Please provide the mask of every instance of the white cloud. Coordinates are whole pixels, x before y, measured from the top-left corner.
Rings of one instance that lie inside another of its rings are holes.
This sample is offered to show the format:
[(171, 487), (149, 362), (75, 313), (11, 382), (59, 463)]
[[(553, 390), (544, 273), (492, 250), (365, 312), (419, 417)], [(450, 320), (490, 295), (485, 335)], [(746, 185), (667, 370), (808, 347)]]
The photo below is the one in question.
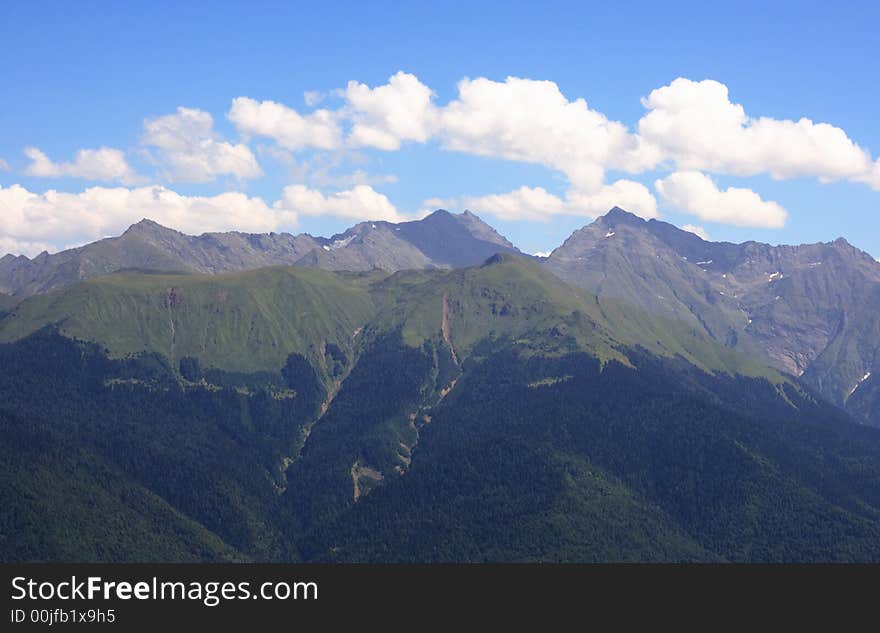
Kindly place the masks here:
[(4, 159), (0, 158), (0, 171), (7, 171), (10, 169), (8, 164)]
[(462, 205), (477, 212), (489, 214), (504, 220), (520, 220), (547, 221), (558, 215), (572, 215), (588, 217), (594, 217), (606, 212), (614, 206), (619, 206), (646, 218), (657, 217), (657, 208), (656, 201), (648, 189), (639, 183), (626, 180), (620, 180), (604, 186), (594, 193), (590, 194), (574, 191), (569, 191), (564, 198), (554, 195), (542, 188), (521, 187), (508, 193), (463, 198)]
[(563, 199), (540, 187), (533, 188), (524, 186), (510, 192), (499, 194), (492, 194), (476, 197), (465, 197), (461, 203), (464, 207), (480, 213), (489, 214), (503, 220), (523, 220), (548, 221), (552, 216), (566, 213), (566, 204)]
[[(637, 172), (656, 164), (661, 158), (654, 148), (646, 145), (623, 125), (590, 108), (583, 99), (569, 101), (554, 82), (508, 77), (503, 83), (483, 78), (461, 80), (458, 85), (458, 98), (442, 107), (434, 104), (434, 92), (414, 75), (401, 71), (390, 77), (387, 83), (374, 87), (352, 80), (340, 93), (346, 104), (337, 111), (319, 110), (305, 116), (285, 105), (269, 101), (259, 102), (243, 96), (234, 99), (228, 116), (242, 134), (269, 137), (288, 149), (316, 148), (329, 150), (342, 147), (342, 123), (351, 125), (344, 144), (350, 147), (369, 147), (392, 151), (399, 149), (403, 142), (425, 143), (437, 137), (448, 150), (544, 165), (564, 173), (576, 189), (591, 192), (598, 191), (603, 184), (606, 168)], [(308, 92), (307, 103), (316, 103), (317, 96)]]
[(337, 113), (323, 108), (305, 116), (288, 106), (272, 101), (259, 101), (246, 97), (234, 98), (227, 116), (241, 134), (248, 136), (258, 136), (271, 138), (283, 147), (292, 150), (311, 148), (329, 150), (342, 147), (342, 134)]
[(701, 170), (745, 176), (766, 173), (778, 179), (810, 176), (825, 181), (844, 179), (867, 182), (880, 190), (880, 176), (871, 177), (872, 164), (870, 154), (850, 139), (842, 129), (826, 123), (815, 123), (809, 119), (781, 120), (767, 117), (753, 118), (747, 115), (743, 106), (730, 101), (727, 86), (714, 80), (694, 81), (679, 77), (668, 85), (652, 91), (642, 104), (650, 110), (639, 122), (638, 131), (645, 141), (655, 146), (681, 170)]
[(655, 198), (645, 186), (640, 183), (628, 180), (619, 180), (604, 186), (594, 193), (570, 192), (566, 196), (575, 209), (582, 209), (585, 213), (593, 216), (605, 213), (616, 205), (630, 212), (645, 218), (653, 218), (658, 217), (657, 204)]
[[(357, 119), (351, 138), (384, 149), (397, 149), (402, 141), (424, 142), (437, 136), (447, 150), (544, 165), (565, 174), (572, 186), (563, 200), (541, 188), (522, 187), (509, 193), (463, 198), (462, 205), (505, 219), (546, 220), (558, 214), (594, 216), (616, 205), (625, 206), (648, 217), (656, 216), (656, 201), (645, 186), (631, 181), (620, 180), (612, 184), (604, 184), (606, 169), (619, 169), (636, 172), (656, 164), (660, 157), (654, 149), (646, 146), (624, 126), (589, 108), (583, 98), (569, 101), (554, 82), (509, 77), (502, 83), (483, 78), (462, 80), (458, 85), (458, 98), (443, 107), (434, 105), (432, 91), (412, 75), (398, 73), (385, 85), (371, 90), (362, 84), (350, 83), (347, 94), (353, 110), (372, 113), (366, 121)], [(396, 116), (397, 108), (402, 108), (406, 116)]]
[(549, 257), (552, 251), (537, 251), (532, 254), (536, 257), (540, 257), (544, 258)]
[[(851, 140), (843, 130), (827, 123), (748, 116), (743, 106), (731, 101), (726, 85), (710, 80), (697, 82), (681, 78), (651, 92), (643, 102), (647, 110), (634, 131), (590, 107), (583, 98), (569, 99), (554, 82), (512, 77), (499, 81), (482, 78), (460, 80), (454, 100), (438, 105), (434, 92), (414, 75), (400, 71), (375, 88), (353, 80), (332, 95), (342, 106), (301, 113), (279, 102), (234, 98), (227, 116), (245, 140), (231, 143), (218, 136), (210, 113), (181, 107), (174, 113), (144, 122), (143, 149), (173, 181), (209, 182), (224, 175), (246, 180), (263, 174), (246, 138), (265, 137), (274, 141), (259, 151), (284, 165), (289, 185), (274, 206), (236, 192), (229, 198), (185, 197), (163, 188), (117, 189), (93, 188), (79, 194), (28, 194), (15, 213), (47, 222), (46, 237), (38, 229), (10, 228), (14, 220), (0, 219), (0, 238), (23, 249), (59, 243), (65, 232), (82, 240), (118, 230), (135, 215), (163, 214), (179, 228), (200, 230), (213, 212), (225, 217), (218, 205), (227, 202), (235, 207), (227, 220), (216, 220), (230, 228), (262, 227), (262, 231), (296, 221), (296, 213), (333, 215), (354, 219), (404, 219), (390, 200), (371, 186), (396, 181), (394, 175), (374, 173), (363, 161), (368, 154), (351, 148), (372, 148), (396, 152), (403, 144), (436, 142), (445, 150), (542, 165), (565, 176), (569, 186), (564, 195), (555, 195), (540, 187), (521, 187), (507, 193), (425, 201), (425, 208), (467, 207), (508, 220), (544, 220), (561, 214), (592, 217), (618, 205), (646, 217), (657, 217), (657, 202), (646, 186), (625, 178), (607, 183), (611, 172), (641, 173), (659, 167), (673, 173), (654, 182), (661, 199), (706, 221), (778, 228), (786, 223), (786, 210), (750, 190), (732, 187), (722, 191), (701, 171), (746, 176), (767, 173), (776, 178), (814, 177), (821, 181), (848, 180), (880, 189), (880, 160)], [(72, 161), (56, 163), (37, 148), (27, 148), (29, 175), (68, 176), (132, 185), (142, 182), (119, 149), (103, 148), (80, 150)], [(329, 93), (307, 92), (303, 97), (309, 110), (329, 97)], [(118, 209), (116, 199), (124, 199), (134, 211)], [(80, 228), (72, 215), (78, 208), (84, 219)], [(317, 190), (324, 187), (345, 189), (334, 194)], [(0, 190), (10, 200), (14, 187)], [(300, 160), (300, 150), (313, 150)], [(703, 228), (687, 225), (698, 234)]]
[(230, 230), (261, 232), (292, 226), (296, 223), (296, 215), (283, 210), (273, 209), (260, 199), (235, 192), (229, 192), (211, 197), (181, 195), (164, 187), (118, 188), (92, 187), (80, 193), (64, 193), (52, 190), (40, 194), (31, 192), (18, 184), (7, 188), (0, 186), (0, 237), (6, 244), (33, 245), (27, 250), (50, 250), (61, 245), (80, 244), (120, 233), (129, 226), (143, 218), (150, 218), (164, 225), (189, 233)]
[(652, 148), (646, 147), (619, 122), (609, 120), (602, 114), (589, 108), (582, 98), (570, 102), (553, 82), (508, 77), (504, 83), (483, 78), (462, 80), (458, 85), (459, 98), (444, 107), (441, 116), (441, 134), (445, 148), (480, 155), (541, 164), (563, 172), (575, 189), (591, 192), (597, 191), (602, 186), (606, 167), (636, 172), (652, 166), (660, 159)]
[(274, 208), (281, 212), (313, 216), (328, 215), (359, 220), (384, 220), (397, 222), (409, 219), (401, 214), (385, 195), (377, 192), (367, 185), (357, 185), (351, 189), (326, 195), (321, 192), (302, 185), (291, 185), (284, 188), (281, 199), (275, 203)]
[(241, 179), (261, 177), (262, 171), (250, 149), (244, 144), (233, 144), (219, 139), (213, 129), (213, 116), (203, 111), (179, 106), (176, 113), (144, 121), (143, 145), (159, 148), (160, 162), (168, 165), (169, 170), (167, 175), (171, 180), (187, 182), (210, 182), (222, 175), (231, 175)]
[(134, 184), (143, 180), (128, 164), (124, 154), (121, 150), (105, 147), (94, 149), (82, 149), (77, 152), (73, 162), (58, 163), (54, 162), (44, 153), (35, 147), (27, 147), (24, 152), (31, 162), (26, 169), (25, 173), (32, 176), (54, 178), (63, 176), (108, 182), (118, 182), (124, 184)]
[[(435, 104), (433, 91), (415, 76), (401, 71), (390, 77), (387, 83), (374, 87), (352, 80), (340, 94), (346, 102), (338, 111), (319, 110), (305, 116), (285, 105), (269, 101), (259, 102), (244, 96), (234, 99), (228, 116), (242, 134), (270, 137), (288, 149), (314, 148), (332, 150), (343, 146), (342, 124), (351, 125), (343, 143), (349, 147), (370, 147), (391, 151), (398, 150), (404, 142), (424, 143), (439, 138), (444, 149), (543, 165), (566, 174), (574, 189), (586, 193), (598, 193), (603, 186), (606, 169), (616, 169), (636, 173), (657, 164), (661, 157), (656, 148), (646, 144), (623, 125), (590, 108), (583, 99), (569, 100), (554, 82), (508, 77), (503, 83), (483, 78), (461, 80), (458, 85), (458, 98), (441, 107)], [(307, 96), (307, 103), (315, 103), (316, 95)]]
[(684, 231), (690, 232), (696, 235), (702, 239), (706, 241), (710, 241), (712, 239), (710, 237), (703, 227), (690, 224), (686, 224), (681, 227)]
[(216, 231), (240, 230), (250, 232), (263, 232), (292, 229), (297, 223), (299, 215), (329, 215), (359, 220), (377, 220), (400, 221), (411, 219), (398, 212), (387, 197), (366, 185), (359, 185), (347, 190), (328, 194), (299, 185), (285, 187), (281, 198), (271, 206), (258, 197), (250, 197), (240, 192), (228, 192), (213, 196), (185, 196), (162, 186), (127, 188), (91, 187), (80, 193), (66, 193), (52, 190), (34, 194), (18, 184), (7, 188), (0, 186), (0, 250), (31, 254), (85, 243), (123, 232), (127, 227), (143, 218), (149, 218), (163, 225), (191, 234)]
[(780, 228), (784, 226), (787, 218), (787, 211), (776, 202), (762, 200), (760, 196), (750, 189), (730, 187), (723, 191), (719, 190), (715, 183), (706, 175), (695, 171), (674, 172), (666, 178), (655, 181), (655, 188), (665, 202), (685, 212), (693, 214), (705, 221), (718, 222), (743, 226), (752, 226), (770, 228)]
[(24, 149), (24, 153), (31, 161), (30, 165), (25, 169), (25, 174), (38, 177), (60, 177), (63, 173), (62, 166), (51, 161), (46, 154), (35, 147), (28, 147)]
[(356, 147), (373, 147), (385, 150), (397, 150), (404, 141), (426, 142), (433, 133), (437, 117), (437, 108), (432, 104), (433, 92), (413, 75), (401, 71), (392, 76), (387, 84), (373, 88), (355, 81), (350, 81), (344, 93), (347, 103), (348, 115), (354, 123), (347, 140), (350, 145)]
[[(543, 165), (565, 175), (571, 187), (562, 199), (542, 189), (524, 187), (508, 193), (472, 198), (499, 217), (536, 219), (558, 214), (594, 215), (616, 205), (632, 208), (648, 218), (656, 215), (656, 202), (645, 187), (624, 179), (607, 185), (607, 172), (643, 173), (668, 161), (680, 172), (700, 170), (746, 176), (767, 173), (776, 178), (815, 177), (824, 182), (841, 179), (863, 182), (880, 190), (880, 164), (837, 127), (803, 118), (798, 121), (748, 117), (742, 105), (731, 102), (726, 85), (710, 80), (697, 82), (682, 78), (651, 92), (643, 102), (648, 111), (638, 123), (638, 133), (592, 109), (583, 98), (568, 99), (554, 82), (511, 77), (499, 82), (481, 77), (459, 81), (457, 97), (444, 105), (437, 104), (433, 90), (411, 74), (400, 71), (375, 88), (353, 80), (337, 93), (345, 102), (338, 110), (319, 110), (305, 116), (279, 103), (254, 101), (243, 96), (234, 100), (229, 116), (243, 134), (257, 134), (273, 138), (287, 149), (318, 148), (338, 151), (344, 147), (370, 147), (394, 152), (405, 142), (424, 143), (437, 139), (445, 150)], [(728, 216), (739, 222), (779, 223), (781, 206), (750, 198), (748, 211), (714, 213), (717, 222)], [(377, 184), (384, 180), (357, 172), (350, 178), (314, 171), (314, 185)], [(745, 201), (743, 190), (731, 189), (717, 199)], [(306, 103), (313, 106), (324, 95), (308, 93)]]

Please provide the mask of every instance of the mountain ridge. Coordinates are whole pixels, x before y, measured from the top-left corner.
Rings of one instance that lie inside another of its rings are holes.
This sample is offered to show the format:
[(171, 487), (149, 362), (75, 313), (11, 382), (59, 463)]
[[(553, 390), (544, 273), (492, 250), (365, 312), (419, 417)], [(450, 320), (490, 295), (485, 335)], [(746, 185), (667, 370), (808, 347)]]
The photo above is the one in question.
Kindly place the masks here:
[(473, 213), (452, 214), (444, 210), (438, 210), (420, 220), (397, 223), (366, 221), (330, 238), (301, 234), (280, 233), (208, 232), (194, 237), (145, 218), (132, 225), (121, 234), (53, 254), (44, 252), (32, 258), (24, 256), (4, 256), (0, 261), (0, 294), (24, 297), (71, 285), (83, 280), (125, 269), (141, 268), (174, 272), (216, 273), (238, 271), (278, 265), (299, 265), (337, 270), (369, 270), (377, 267), (392, 271), (409, 268), (451, 267), (476, 264), (498, 250), (519, 251)]
[[(537, 260), (557, 277), (593, 296), (603, 315), (638, 338), (648, 332), (668, 347), (679, 345), (669, 337), (669, 324), (678, 323), (715, 341), (793, 375), (832, 402), (864, 421), (880, 426), (880, 263), (842, 238), (815, 244), (775, 246), (753, 241), (741, 243), (712, 242), (660, 220), (646, 220), (615, 206), (608, 213), (574, 232), (546, 258)], [(111, 273), (128, 271), (214, 274), (283, 265), (339, 271), (454, 269), (481, 264), (497, 252), (519, 253), (509, 241), (470, 211), (454, 214), (440, 209), (420, 220), (398, 223), (365, 221), (329, 238), (282, 233), (252, 234), (233, 231), (189, 236), (145, 218), (118, 236), (52, 255), (44, 252), (32, 259), (6, 255), (0, 261), (0, 314), (8, 313), (24, 298)]]

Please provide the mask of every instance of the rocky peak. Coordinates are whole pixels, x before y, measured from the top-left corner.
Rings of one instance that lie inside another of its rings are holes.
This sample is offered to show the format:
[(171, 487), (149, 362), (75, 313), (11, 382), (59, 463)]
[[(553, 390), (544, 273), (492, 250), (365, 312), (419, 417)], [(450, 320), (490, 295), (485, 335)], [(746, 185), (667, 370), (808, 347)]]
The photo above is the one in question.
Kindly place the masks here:
[(459, 223), (456, 220), (456, 216), (448, 211), (443, 209), (437, 209), (420, 220), (418, 221), (426, 225), (454, 225)]
[(597, 222), (601, 222), (603, 225), (610, 226), (626, 225), (637, 226), (642, 226), (647, 223), (644, 219), (619, 207), (615, 206), (604, 215), (597, 219)]
[(130, 226), (122, 235), (139, 235), (151, 237), (157, 237), (180, 234), (176, 230), (166, 227), (148, 218), (145, 218)]

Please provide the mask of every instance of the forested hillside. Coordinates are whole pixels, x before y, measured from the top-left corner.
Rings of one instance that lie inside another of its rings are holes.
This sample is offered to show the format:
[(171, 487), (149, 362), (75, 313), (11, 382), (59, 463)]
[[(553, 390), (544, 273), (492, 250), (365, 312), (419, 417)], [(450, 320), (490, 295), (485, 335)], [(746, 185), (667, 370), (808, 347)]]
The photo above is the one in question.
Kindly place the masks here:
[(354, 274), (279, 268), (217, 276), (121, 274), (28, 299), (0, 320), (0, 420), (4, 514), (0, 530), (2, 560), (147, 560), (592, 561), (631, 560), (833, 561), (880, 560), (880, 431), (860, 425), (804, 385), (665, 317), (608, 303), (567, 285), (528, 258), (503, 254), (479, 266), (457, 270)]

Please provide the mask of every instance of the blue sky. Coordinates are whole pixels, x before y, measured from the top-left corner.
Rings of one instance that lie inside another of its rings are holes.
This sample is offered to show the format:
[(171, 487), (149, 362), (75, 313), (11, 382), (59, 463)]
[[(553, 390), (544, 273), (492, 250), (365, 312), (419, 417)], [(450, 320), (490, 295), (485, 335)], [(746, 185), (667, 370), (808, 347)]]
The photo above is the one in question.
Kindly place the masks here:
[[(880, 258), (880, 131), (875, 31), (880, 11), (874, 3), (732, 3), (724, 8), (703, 3), (489, 3), (137, 3), (50, 3), (6, 2), (0, 29), (0, 56), (4, 61), (0, 134), (0, 249), (36, 254), (112, 234), (146, 213), (188, 232), (233, 228), (333, 234), (360, 219), (409, 217), (441, 203), (455, 211), (470, 206), (526, 252), (549, 251), (613, 200), (644, 215), (699, 228), (716, 240), (798, 243), (830, 240), (840, 236)], [(238, 115), (232, 115), (233, 99), (246, 98)], [(326, 112), (328, 123), (309, 118), (316, 110)], [(266, 127), (279, 112), (282, 123)]]

